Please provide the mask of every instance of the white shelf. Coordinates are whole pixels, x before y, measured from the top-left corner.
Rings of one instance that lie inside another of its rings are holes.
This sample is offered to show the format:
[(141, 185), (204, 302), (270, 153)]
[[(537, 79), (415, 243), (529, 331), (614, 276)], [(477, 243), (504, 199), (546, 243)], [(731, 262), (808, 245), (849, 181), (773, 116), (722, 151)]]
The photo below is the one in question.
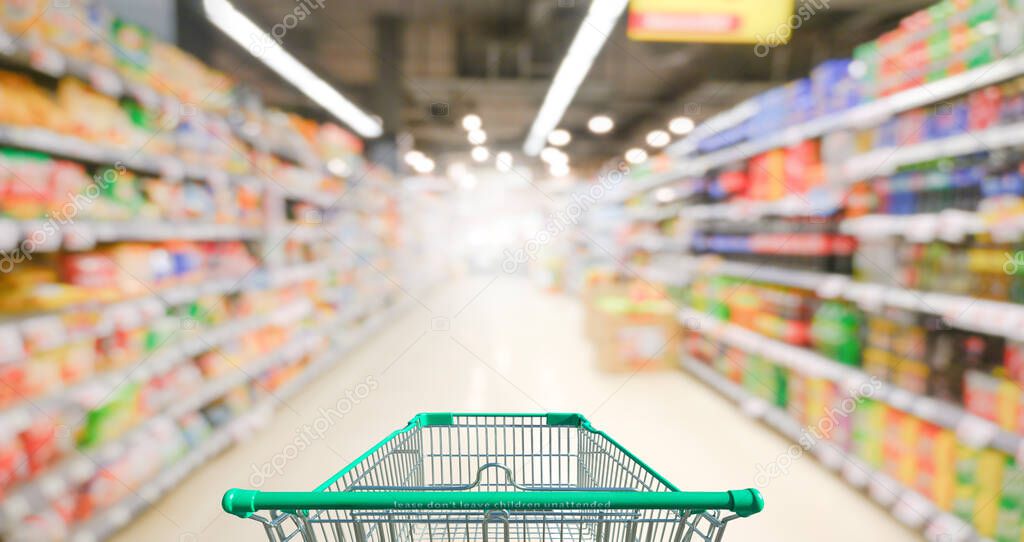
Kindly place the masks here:
[(942, 158), (961, 156), (1004, 148), (1024, 145), (1024, 123), (1016, 123), (957, 135), (908, 145), (875, 149), (867, 153), (851, 157), (836, 168), (828, 168), (829, 183), (851, 183), (876, 177), (890, 175), (899, 167), (925, 162)]
[(184, 223), (143, 220), (109, 221), (71, 221), (62, 224), (56, 221), (0, 219), (0, 229), (6, 233), (2, 236), (7, 243), (0, 250), (12, 250), (24, 241), (31, 240), (34, 234), (43, 233), (35, 237), (44, 239), (43, 243), (35, 245), (33, 252), (49, 252), (64, 248), (78, 251), (91, 249), (98, 243), (122, 241), (160, 241), (177, 239), (207, 241), (230, 240), (253, 240), (263, 238), (264, 232), (263, 228), (226, 224), (182, 222)]
[[(969, 296), (914, 290), (903, 287), (861, 282), (850, 276), (797, 270), (711, 258), (683, 258), (677, 273), (724, 274), (748, 280), (766, 282), (814, 291), (817, 296), (824, 298), (841, 298), (856, 303), (866, 311), (875, 312), (886, 306), (938, 316), (952, 327), (1018, 340), (1024, 340), (1024, 305), (1014, 303), (993, 301)], [(663, 274), (672, 274), (672, 269), (658, 271)]]
[(829, 216), (835, 212), (842, 201), (842, 194), (831, 191), (822, 198), (815, 197), (813, 202), (806, 196), (791, 195), (779, 200), (773, 201), (740, 200), (722, 203), (686, 206), (679, 213), (683, 219), (702, 220), (756, 221), (766, 217), (804, 217)]
[(1003, 430), (994, 423), (966, 412), (958, 405), (914, 393), (881, 381), (857, 368), (842, 364), (806, 348), (788, 344), (768, 337), (734, 324), (722, 321), (703, 313), (687, 308), (679, 312), (679, 321), (690, 328), (696, 329), (711, 338), (753, 354), (762, 356), (777, 364), (810, 376), (831, 380), (845, 389), (854, 390), (870, 387), (874, 390), (871, 397), (937, 425), (955, 431), (959, 439), (977, 447), (991, 447), (1020, 458), (1024, 452), (1024, 437)]
[(865, 490), (874, 501), (891, 512), (898, 521), (911, 528), (922, 531), (929, 540), (937, 541), (964, 542), (980, 540), (972, 526), (941, 510), (931, 501), (916, 491), (906, 488), (903, 484), (862, 461), (843, 452), (827, 441), (811, 441), (806, 438), (803, 427), (786, 412), (780, 408), (750, 394), (741, 387), (715, 372), (712, 368), (684, 356), (681, 363), (689, 372), (726, 397), (740, 405), (745, 413), (763, 422), (793, 441), (803, 444), (810, 443), (809, 451), (815, 455), (821, 463), (856, 488)]
[(1024, 55), (1018, 55), (988, 64), (962, 73), (929, 83), (860, 105), (846, 111), (821, 117), (786, 129), (771, 136), (746, 142), (701, 156), (680, 155), (679, 150), (696, 148), (695, 142), (687, 138), (669, 148), (667, 152), (672, 156), (685, 162), (684, 170), (686, 175), (701, 175), (708, 170), (749, 158), (772, 149), (790, 146), (807, 139), (816, 138), (828, 133), (848, 129), (859, 129), (877, 125), (893, 115), (923, 106), (940, 102), (1024, 74)]
[(277, 192), (290, 199), (300, 199), (322, 207), (328, 207), (337, 202), (341, 194), (281, 185), (272, 178), (263, 179), (256, 175), (232, 175), (217, 169), (197, 164), (189, 164), (174, 156), (153, 155), (97, 144), (78, 138), (52, 132), (41, 128), (0, 125), (0, 145), (22, 148), (93, 164), (104, 165), (122, 164), (128, 169), (173, 180), (190, 179), (200, 181), (229, 182), (259, 186)]
[(844, 220), (840, 224), (840, 230), (844, 233), (864, 239), (875, 239), (889, 237), (902, 237), (913, 242), (927, 242), (938, 240), (954, 243), (960, 242), (968, 235), (984, 233), (998, 233), (1008, 238), (1017, 239), (1024, 231), (1024, 216), (1012, 223), (995, 227), (986, 223), (980, 213), (949, 209), (937, 213), (923, 213), (908, 215), (893, 215), (875, 214)]

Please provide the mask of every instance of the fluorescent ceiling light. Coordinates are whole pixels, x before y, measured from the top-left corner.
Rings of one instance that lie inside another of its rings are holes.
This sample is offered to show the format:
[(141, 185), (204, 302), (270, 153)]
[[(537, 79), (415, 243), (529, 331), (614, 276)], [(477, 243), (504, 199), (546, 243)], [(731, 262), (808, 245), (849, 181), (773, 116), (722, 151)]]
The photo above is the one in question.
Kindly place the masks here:
[(571, 142), (571, 133), (564, 129), (557, 129), (548, 134), (547, 139), (548, 143), (555, 146), (563, 146)]
[(619, 18), (628, 4), (628, 0), (593, 0), (587, 14), (554, 77), (539, 111), (532, 125), (523, 148), (527, 156), (536, 156), (544, 146), (548, 134), (557, 127), (578, 89)]
[(588, 120), (588, 129), (595, 134), (605, 134), (611, 131), (614, 127), (614, 122), (608, 115), (597, 115)]
[(362, 137), (369, 138), (379, 137), (383, 132), (381, 122), (363, 111), (283, 49), (280, 45), (226, 0), (202, 0), (207, 18), (216, 26), (233, 40), (251, 53), (262, 62), (308, 97), (351, 128)]

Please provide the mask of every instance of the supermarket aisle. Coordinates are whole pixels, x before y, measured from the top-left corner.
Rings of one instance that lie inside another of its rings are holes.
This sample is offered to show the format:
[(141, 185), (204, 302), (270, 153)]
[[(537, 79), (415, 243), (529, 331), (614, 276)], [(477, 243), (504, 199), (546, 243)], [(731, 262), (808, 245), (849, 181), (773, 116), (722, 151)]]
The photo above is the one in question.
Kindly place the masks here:
[[(684, 489), (717, 490), (752, 486), (758, 464), (766, 464), (786, 453), (791, 443), (741, 415), (731, 404), (685, 374), (602, 374), (593, 369), (590, 350), (581, 333), (581, 308), (576, 300), (565, 296), (545, 294), (524, 279), (502, 276), (466, 279), (436, 291), (347, 358), (303, 394), (286, 401), (268, 427), (209, 464), (118, 536), (117, 541), (260, 540), (264, 535), (257, 523), (230, 517), (219, 510), (219, 499), (225, 488), (262, 483), (262, 490), (311, 489), (418, 411), (580, 411)], [(861, 541), (868, 532), (873, 540), (913, 540), (919, 535), (900, 527), (890, 516), (807, 457), (794, 462), (790, 471), (763, 488), (768, 508), (759, 516), (732, 524), (725, 540), (770, 541), (810, 540)], [(307, 427), (327, 428), (303, 450), (287, 446)], [(331, 409), (351, 410), (339, 417)]]

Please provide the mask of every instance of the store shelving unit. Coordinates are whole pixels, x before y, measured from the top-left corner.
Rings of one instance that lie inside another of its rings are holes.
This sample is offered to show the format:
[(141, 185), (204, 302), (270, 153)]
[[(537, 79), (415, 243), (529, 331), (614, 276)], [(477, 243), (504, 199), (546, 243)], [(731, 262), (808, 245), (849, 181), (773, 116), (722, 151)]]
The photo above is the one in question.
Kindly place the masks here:
[(910, 528), (923, 531), (928, 539), (935, 541), (945, 540), (961, 542), (979, 539), (973, 528), (958, 518), (939, 509), (927, 498), (860, 460), (843, 452), (827, 441), (814, 441), (807, 438), (803, 427), (786, 412), (762, 399), (753, 396), (741, 387), (722, 376), (706, 365), (684, 356), (681, 361), (682, 367), (720, 394), (739, 405), (742, 411), (772, 428), (787, 438), (804, 446), (810, 445), (803, 450), (812, 454), (824, 465), (854, 487), (863, 490), (878, 504), (889, 511), (902, 523)]
[[(812, 232), (838, 223), (838, 232), (865, 242), (924, 243), (935, 241), (958, 244), (975, 235), (990, 235), (996, 242), (1017, 241), (1024, 237), (1024, 217), (992, 216), (987, 212), (951, 209), (910, 215), (868, 215), (850, 219), (835, 215), (847, 205), (846, 196), (852, 184), (887, 176), (910, 166), (1024, 146), (1024, 126), (1016, 120), (950, 136), (928, 139), (838, 158), (829, 146), (831, 161), (821, 161), (821, 183), (805, 193), (791, 193), (774, 201), (746, 200), (736, 196), (725, 202), (678, 205), (689, 197), (688, 188), (709, 182), (708, 174), (738, 166), (766, 152), (833, 135), (843, 144), (842, 135), (879, 127), (894, 115), (948, 103), (966, 94), (1024, 76), (1024, 56), (1016, 49), (1011, 56), (847, 109), (811, 119), (776, 132), (706, 152), (699, 152), (703, 140), (739, 125), (758, 113), (757, 101), (744, 102), (707, 121), (650, 162), (653, 172), (643, 166), (601, 203), (625, 222), (610, 235), (600, 238), (601, 250), (587, 250), (596, 231), (584, 222), (577, 249), (581, 259), (626, 249), (627, 256), (598, 259), (598, 266), (614, 269), (622, 276), (678, 288), (688, 286), (695, 278), (717, 276), (807, 290), (820, 300), (845, 300), (872, 314), (890, 308), (939, 317), (948, 327), (1019, 341), (1024, 340), (1024, 304), (907, 288), (893, 283), (870, 283), (849, 275), (794, 269), (787, 266), (728, 260), (729, 256), (690, 255), (692, 234), (706, 223), (728, 236), (733, 231), (781, 231), (774, 227), (805, 223)], [(978, 533), (969, 525), (883, 473), (824, 444), (809, 450), (850, 484), (863, 489), (909, 527), (922, 530), (931, 540), (978, 540)], [(841, 389), (851, 389), (873, 378), (860, 368), (839, 363), (806, 347), (792, 345), (761, 333), (688, 308), (678, 314), (680, 324), (712, 341), (768, 360), (775, 365), (834, 382)], [(897, 385), (880, 381), (874, 398), (902, 412), (953, 432), (958, 441), (973, 447), (996, 450), (1020, 462), (1024, 461), (1024, 436), (965, 410), (962, 405), (909, 391)], [(684, 359), (681, 365), (698, 378), (739, 404), (740, 408), (800, 444), (803, 427), (785, 411), (762, 400), (695, 359)], [(627, 263), (629, 251), (643, 252), (633, 265)]]
[[(406, 300), (396, 303), (385, 303), (356, 312), (335, 322), (324, 323), (320, 331), (332, 344), (331, 348), (311, 363), (300, 376), (286, 383), (271, 396), (253, 408), (253, 414), (234, 420), (224, 427), (218, 429), (197, 448), (193, 449), (137, 492), (130, 495), (101, 514), (75, 529), (70, 538), (71, 542), (93, 542), (107, 538), (147, 509), (154, 502), (176, 486), (191, 473), (235, 443), (241, 442), (252, 429), (256, 420), (264, 419), (279, 405), (303, 389), (336, 364), (389, 321), (411, 306), (411, 301)], [(331, 331), (368, 314), (373, 314), (370, 319), (363, 323), (349, 336), (336, 338)], [(215, 389), (198, 401), (193, 401), (181, 408), (183, 412), (192, 410), (221, 395), (233, 386), (228, 386)], [(267, 362), (279, 363), (288, 356), (284, 355)]]
[[(857, 389), (873, 378), (856, 367), (844, 365), (810, 350), (772, 339), (737, 325), (721, 321), (692, 309), (684, 309), (679, 314), (679, 320), (683, 325), (697, 329), (713, 339), (751, 353), (763, 356), (775, 363), (807, 375), (818, 377), (833, 381), (848, 389)], [(1014, 456), (1024, 451), (1024, 437), (1000, 429), (996, 424), (966, 412), (960, 407), (951, 403), (917, 394), (877, 380), (872, 397), (936, 425), (955, 431), (959, 439), (977, 448), (992, 447)]]
[[(667, 148), (666, 154), (676, 159), (678, 164), (665, 173), (653, 175), (616, 195), (619, 202), (679, 179), (700, 176), (713, 169), (745, 160), (767, 151), (793, 145), (805, 140), (818, 138), (828, 133), (873, 126), (893, 115), (946, 100), (956, 96), (1019, 76), (1024, 75), (1024, 54), (1007, 58), (885, 97), (842, 112), (820, 117), (757, 140), (745, 142), (704, 155), (696, 155), (695, 150), (702, 133), (709, 135), (728, 128), (732, 123), (743, 120), (744, 116), (723, 120), (711, 119), (691, 136)], [(891, 167), (956, 154), (963, 154), (1011, 145), (1005, 141), (1021, 142), (1020, 127), (1005, 127), (975, 139), (967, 135), (900, 149), (886, 149), (870, 156), (854, 157), (844, 168), (842, 179), (849, 183), (866, 174), (885, 174), (879, 166)], [(742, 104), (735, 109), (749, 108), (749, 104)]]
[[(346, 178), (301, 137), (292, 138), (305, 149), (270, 146), (266, 139), (242, 130), (236, 119), (245, 115), (220, 105), (185, 104), (169, 90), (134, 81), (107, 66), (67, 56), (37, 40), (15, 40), (0, 30), (0, 56), (6, 66), (15, 66), (53, 80), (73, 76), (106, 97), (132, 99), (147, 109), (224, 125), (255, 152), (273, 156), (301, 179), (325, 178), (343, 186), (338, 191), (291, 183), (251, 161), (244, 167), (220, 168), (190, 161), (176, 153), (189, 147), (189, 141), (174, 139), (174, 152), (165, 154), (107, 144), (37, 127), (0, 124), (0, 146), (37, 152), (88, 166), (117, 167), (174, 183), (185, 181), (254, 188), (263, 195), (261, 225), (152, 220), (18, 219), (0, 217), (0, 251), (9, 251), (33, 238), (33, 252), (88, 251), (106, 243), (182, 241), (244, 241), (260, 261), (245, 273), (152, 289), (145, 295), (111, 299), (95, 299), (35, 313), (6, 315), (0, 319), (0, 339), (19, 346), (27, 336), (46, 337), (45, 351), (111, 335), (116, 325), (147, 326), (172, 310), (205, 298), (295, 288), (300, 284), (317, 292), (273, 310), (209, 327), (182, 328), (175, 340), (138, 359), (0, 409), (1, 437), (25, 429), (40, 412), (82, 407), (71, 399), (85, 390), (104, 398), (125, 384), (139, 384), (268, 326), (290, 330), (286, 341), (246, 361), (238, 370), (205, 378), (197, 389), (165, 401), (135, 425), (87, 450), (73, 450), (40, 471), (3, 489), (0, 499), (0, 538), (4, 538), (68, 490), (82, 485), (155, 427), (199, 411), (240, 388), (253, 387), (267, 372), (305, 363), (302, 369), (247, 411), (240, 412), (116, 504), (101, 507), (84, 520), (73, 523), (67, 537), (78, 542), (105, 540), (191, 473), (270, 417), (279, 399), (293, 395), (340, 361), (360, 343), (411, 305), (393, 281), (381, 278), (378, 267), (422, 246), (402, 245), (389, 240), (393, 227), (378, 218), (415, 197), (356, 157), (345, 165)], [(435, 265), (420, 265), (415, 281), (403, 281), (407, 291), (419, 297), (445, 276)], [(67, 328), (60, 315), (70, 310), (97, 312), (97, 323), (86, 328)], [(287, 219), (287, 206), (296, 203), (315, 206), (316, 214)], [(286, 243), (305, 246), (286, 255), (269, 253)], [(63, 437), (71, 441), (74, 428), (67, 428)], [(24, 361), (18, 357), (0, 363)]]

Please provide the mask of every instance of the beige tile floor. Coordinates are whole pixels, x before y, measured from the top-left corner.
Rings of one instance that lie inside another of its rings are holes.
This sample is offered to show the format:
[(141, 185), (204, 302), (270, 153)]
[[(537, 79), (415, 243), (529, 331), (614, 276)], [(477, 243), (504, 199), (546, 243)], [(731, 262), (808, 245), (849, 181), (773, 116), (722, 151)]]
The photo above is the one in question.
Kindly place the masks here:
[[(576, 299), (542, 292), (523, 279), (505, 276), (463, 279), (426, 296), (309, 388), (283, 405), (267, 426), (205, 466), (119, 534), (116, 541), (162, 541), (179, 542), (264, 539), (262, 528), (255, 522), (230, 517), (219, 509), (220, 496), (227, 487), (248, 487), (255, 468), (283, 457), (284, 447), (307, 425), (370, 378), (375, 388), (342, 417), (332, 416), (326, 434), (285, 464), (261, 486), (266, 490), (311, 489), (418, 411), (579, 411), (685, 490), (716, 490), (752, 487), (757, 464), (767, 464), (785, 452), (791, 443), (741, 413), (730, 403), (682, 372), (655, 374), (604, 374), (593, 369), (592, 352), (581, 332), (582, 309)], [(789, 472), (763, 488), (768, 508), (760, 515), (730, 525), (726, 541), (890, 541), (919, 539), (885, 512), (808, 457), (795, 462)]]

